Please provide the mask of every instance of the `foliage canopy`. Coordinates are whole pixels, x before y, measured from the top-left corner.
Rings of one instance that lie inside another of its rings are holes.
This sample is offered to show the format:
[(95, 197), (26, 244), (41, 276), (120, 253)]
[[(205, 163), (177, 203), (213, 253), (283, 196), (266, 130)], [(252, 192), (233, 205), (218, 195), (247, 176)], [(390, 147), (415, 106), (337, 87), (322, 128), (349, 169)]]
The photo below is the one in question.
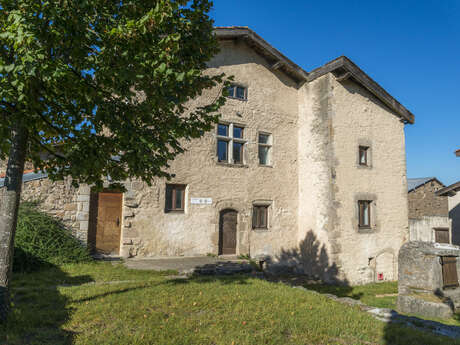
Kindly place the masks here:
[[(37, 169), (46, 169), (52, 180), (72, 176), (75, 184), (84, 182), (101, 187), (103, 178), (108, 175), (116, 182), (135, 176), (149, 182), (156, 176), (168, 176), (168, 162), (183, 151), (183, 141), (202, 136), (218, 118), (217, 112), (224, 101), (222, 90), (225, 83), (224, 76), (203, 73), (207, 61), (218, 52), (218, 43), (213, 34), (213, 23), (208, 14), (212, 4), (209, 0), (158, 0), (154, 1), (134, 0), (113, 1), (101, 0), (0, 0), (0, 158), (5, 158), (9, 153), (11, 142), (11, 129), (19, 123), (26, 130), (28, 139), (28, 157)], [(190, 101), (205, 92), (210, 94), (208, 103), (189, 108)]]

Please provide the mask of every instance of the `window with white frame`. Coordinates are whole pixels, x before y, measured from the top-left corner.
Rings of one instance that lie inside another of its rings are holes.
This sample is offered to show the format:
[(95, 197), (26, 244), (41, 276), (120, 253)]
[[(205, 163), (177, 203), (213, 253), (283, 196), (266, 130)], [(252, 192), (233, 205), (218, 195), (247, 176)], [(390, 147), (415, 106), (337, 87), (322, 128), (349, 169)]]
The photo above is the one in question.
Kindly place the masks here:
[(247, 100), (247, 94), (248, 96), (247, 88), (243, 86), (239, 85), (232, 84), (232, 85), (228, 87), (228, 97), (243, 100)]
[(231, 123), (227, 124), (220, 123), (217, 127), (217, 154), (218, 162), (238, 164), (244, 164), (244, 152), (246, 141), (244, 138), (244, 128), (243, 126)]
[(271, 151), (272, 147), (272, 135), (268, 133), (264, 133), (260, 132), (258, 135), (258, 152), (259, 164), (262, 165), (272, 165)]

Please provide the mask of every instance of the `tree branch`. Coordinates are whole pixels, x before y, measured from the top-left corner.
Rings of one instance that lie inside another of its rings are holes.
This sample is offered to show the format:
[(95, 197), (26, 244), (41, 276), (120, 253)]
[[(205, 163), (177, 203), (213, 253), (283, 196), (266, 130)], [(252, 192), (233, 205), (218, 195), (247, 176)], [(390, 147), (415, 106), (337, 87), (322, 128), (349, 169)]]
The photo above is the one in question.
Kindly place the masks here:
[(38, 144), (38, 145), (44, 149), (49, 153), (55, 157), (62, 160), (67, 160), (67, 158), (66, 157), (59, 154), (52, 150), (41, 142), (41, 141), (34, 137), (31, 137), (32, 141), (33, 141)]

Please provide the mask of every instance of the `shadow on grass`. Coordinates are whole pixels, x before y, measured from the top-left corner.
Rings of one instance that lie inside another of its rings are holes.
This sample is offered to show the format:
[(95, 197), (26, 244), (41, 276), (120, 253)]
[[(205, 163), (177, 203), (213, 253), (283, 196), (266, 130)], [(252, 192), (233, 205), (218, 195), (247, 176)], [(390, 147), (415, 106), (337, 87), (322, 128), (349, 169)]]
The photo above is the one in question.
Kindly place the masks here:
[(413, 316), (405, 316), (397, 315), (396, 312), (392, 312), (392, 316), (384, 329), (384, 344), (389, 345), (421, 344), (428, 345), (460, 344), (460, 327), (446, 324), (436, 321), (426, 320)]
[[(92, 278), (89, 276), (80, 276), (72, 277), (55, 266), (48, 264), (46, 269), (42, 271), (44, 275), (49, 274), (55, 285), (42, 285), (44, 282), (39, 282), (34, 286), (30, 281), (23, 284), (16, 284), (11, 289), (11, 309), (7, 323), (0, 326), (1, 343), (10, 345), (21, 344), (73, 344), (74, 333), (61, 328), (63, 324), (68, 321), (72, 313), (72, 309), (68, 307), (68, 301), (67, 297), (61, 294), (56, 286), (61, 282), (76, 285), (91, 282)], [(20, 273), (13, 273), (13, 282), (15, 274), (20, 276)], [(29, 256), (28, 260), (34, 259)]]

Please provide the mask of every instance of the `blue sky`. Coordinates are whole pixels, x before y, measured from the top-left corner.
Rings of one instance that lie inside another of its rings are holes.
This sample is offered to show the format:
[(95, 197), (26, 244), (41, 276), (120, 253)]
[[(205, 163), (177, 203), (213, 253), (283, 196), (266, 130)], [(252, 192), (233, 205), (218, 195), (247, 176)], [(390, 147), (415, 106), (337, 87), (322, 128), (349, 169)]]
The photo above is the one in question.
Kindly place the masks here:
[(309, 71), (341, 55), (346, 55), (415, 115), (415, 125), (406, 125), (406, 144), (408, 177), (436, 176), (447, 185), (460, 180), (460, 157), (456, 158), (453, 151), (460, 148), (460, 0), (378, 1), (322, 1), (292, 0), (288, 1), (260, 0), (215, 0), (212, 15), (217, 26), (248, 26), (297, 64)]

